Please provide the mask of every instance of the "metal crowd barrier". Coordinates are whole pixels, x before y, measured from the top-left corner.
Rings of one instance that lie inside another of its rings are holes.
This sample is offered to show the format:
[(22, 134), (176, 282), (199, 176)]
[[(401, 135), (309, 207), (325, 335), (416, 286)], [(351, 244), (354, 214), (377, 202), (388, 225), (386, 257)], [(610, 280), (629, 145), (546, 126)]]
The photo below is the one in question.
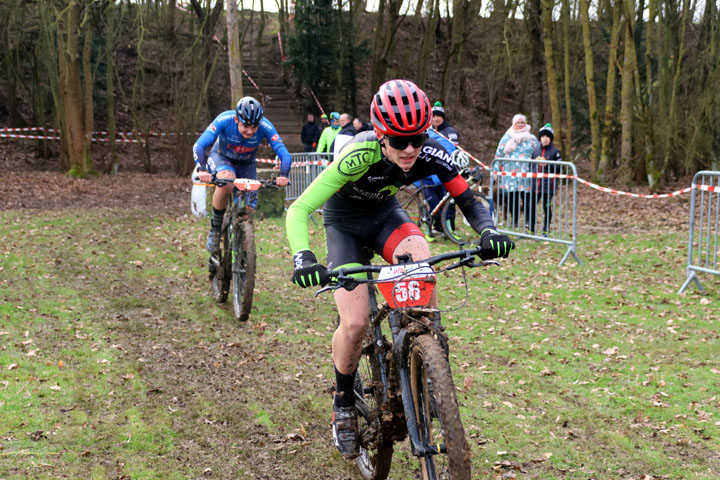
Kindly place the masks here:
[(579, 265), (581, 262), (577, 255), (577, 232), (576, 228), (577, 210), (577, 171), (574, 163), (542, 160), (522, 160), (507, 158), (495, 158), (491, 164), (490, 187), (492, 194), (491, 208), (497, 210), (497, 231), (519, 237), (562, 244), (569, 246), (559, 265), (563, 265), (571, 254)]
[(289, 176), (290, 183), (285, 190), (285, 200), (296, 200), (310, 184), (333, 159), (333, 153), (291, 153), (293, 161)]
[(687, 268), (687, 278), (677, 293), (685, 291), (692, 281), (700, 291), (704, 290), (697, 277), (698, 272), (720, 275), (718, 263), (718, 234), (720, 222), (720, 171), (700, 171), (693, 177), (690, 210)]

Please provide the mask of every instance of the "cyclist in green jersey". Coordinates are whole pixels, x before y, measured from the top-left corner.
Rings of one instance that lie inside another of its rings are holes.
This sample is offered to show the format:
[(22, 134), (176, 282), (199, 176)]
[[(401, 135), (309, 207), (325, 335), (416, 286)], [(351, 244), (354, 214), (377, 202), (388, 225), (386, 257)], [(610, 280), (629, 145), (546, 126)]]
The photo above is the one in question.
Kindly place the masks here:
[[(364, 258), (363, 249), (370, 248), (390, 263), (398, 263), (398, 255), (410, 254), (415, 262), (430, 257), (430, 250), (423, 233), (394, 198), (399, 188), (431, 175), (437, 175), (473, 227), (479, 234), (484, 258), (507, 257), (515, 245), (508, 237), (495, 231), (489, 212), (477, 201), (442, 145), (427, 135), (431, 117), (430, 103), (424, 92), (412, 82), (405, 80), (392, 80), (383, 84), (373, 98), (371, 106), (371, 120), (374, 130), (357, 135), (345, 145), (333, 163), (321, 173), (288, 210), (286, 222), (287, 233), (294, 260), (293, 282), (303, 287), (323, 285), (328, 279), (326, 267), (320, 264), (309, 247), (308, 216), (322, 205), (328, 255), (328, 268), (360, 266)], [(332, 339), (332, 354), (336, 375), (336, 393), (333, 406), (333, 438), (340, 453), (347, 458), (357, 457), (359, 449), (357, 422), (353, 384), (369, 316), (367, 285), (360, 285), (353, 290), (337, 289), (334, 295), (341, 321)], [(434, 296), (431, 305), (438, 306)]]

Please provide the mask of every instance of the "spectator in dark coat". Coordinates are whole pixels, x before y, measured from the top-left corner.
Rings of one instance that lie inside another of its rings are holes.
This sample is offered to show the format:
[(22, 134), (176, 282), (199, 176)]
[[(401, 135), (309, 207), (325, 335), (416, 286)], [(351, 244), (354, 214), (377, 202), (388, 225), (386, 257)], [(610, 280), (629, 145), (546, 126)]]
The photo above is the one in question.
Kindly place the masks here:
[[(525, 213), (526, 219), (529, 219), (529, 228), (531, 233), (535, 234), (536, 212), (536, 206), (538, 202), (542, 204), (544, 219), (542, 233), (546, 237), (550, 229), (552, 217), (552, 202), (556, 188), (556, 178), (537, 178), (531, 180), (531, 194), (532, 198), (526, 204), (527, 208)], [(534, 150), (531, 158), (538, 160), (560, 161), (562, 160), (560, 151), (553, 145), (554, 133), (550, 123), (547, 123), (539, 130), (538, 135), (540, 143)], [(542, 163), (534, 163), (530, 165), (531, 172), (556, 174), (561, 173), (558, 165)]]
[(357, 117), (353, 119), (353, 125), (355, 129), (356, 133), (360, 133), (364, 131), (369, 131), (373, 130), (373, 127), (358, 117)]
[(432, 119), (431, 128), (441, 134), (452, 142), (453, 144), (458, 145), (459, 141), (459, 137), (457, 131), (446, 120), (446, 114), (441, 102), (438, 101), (434, 103), (432, 110)]
[(333, 152), (336, 158), (343, 146), (357, 133), (353, 125), (352, 118), (348, 113), (344, 113), (340, 115), (339, 122), (341, 129), (340, 131), (334, 139), (330, 150)]
[(301, 140), (303, 144), (305, 152), (314, 152), (321, 133), (321, 131), (317, 124), (316, 125), (314, 114), (308, 112), (307, 117), (307, 123), (303, 125), (301, 133)]

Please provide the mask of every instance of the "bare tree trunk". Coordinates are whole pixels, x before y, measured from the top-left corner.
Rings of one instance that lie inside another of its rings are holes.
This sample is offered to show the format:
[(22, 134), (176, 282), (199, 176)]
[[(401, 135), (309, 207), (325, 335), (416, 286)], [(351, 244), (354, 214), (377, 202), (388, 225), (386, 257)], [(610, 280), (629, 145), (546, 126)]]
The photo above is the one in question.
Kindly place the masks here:
[(543, 98), (543, 70), (540, 66), (544, 63), (543, 56), (542, 29), (542, 9), (541, 0), (527, 0), (525, 10), (530, 52), (530, 63), (533, 67), (529, 73), (531, 77), (531, 89), (530, 93), (531, 101), (530, 121), (533, 126), (539, 128), (544, 117)]
[(90, 159), (90, 142), (86, 139), (85, 117), (83, 108), (84, 100), (81, 75), (78, 66), (80, 54), (78, 39), (78, 17), (80, 13), (80, 8), (77, 0), (71, 0), (66, 9), (56, 12), (58, 20), (58, 49), (60, 88), (60, 94), (63, 99), (63, 131), (62, 154), (71, 175), (79, 177), (86, 177), (92, 170)]
[[(422, 31), (423, 27), (422, 8), (425, 0), (417, 0), (414, 13), (411, 20), (410, 31), (410, 35), (407, 42), (412, 45), (418, 42), (422, 43)], [(402, 78), (418, 78), (409, 72), (410, 68), (409, 67), (411, 60), (414, 64), (419, 59), (412, 55), (405, 55), (401, 60), (401, 65), (398, 71), (398, 76)], [(429, 10), (432, 11), (432, 5)]]
[[(395, 40), (395, 36), (404, 18), (399, 13), (402, 4), (402, 0), (380, 0), (375, 33), (375, 46), (378, 47), (373, 49), (373, 57), (371, 75), (371, 91), (375, 91), (385, 79), (389, 59), (392, 55), (394, 48)], [(387, 19), (383, 19), (386, 8), (387, 10)]]
[(570, 87), (572, 79), (570, 72), (570, 40), (569, 27), (571, 22), (570, 13), (570, 0), (562, 0), (561, 22), (563, 33), (563, 49), (564, 71), (564, 84), (566, 109), (565, 111), (566, 117), (565, 140), (564, 144), (565, 148), (562, 152), (564, 158), (568, 159), (572, 158), (572, 128), (573, 124), (572, 119), (572, 107)]
[(545, 59), (548, 87), (552, 118), (555, 132), (555, 143), (562, 153), (565, 151), (564, 138), (558, 92), (555, 66), (553, 54), (553, 44), (552, 35), (553, 31), (552, 18), (552, 10), (553, 4), (552, 0), (542, 0), (542, 10)]
[(598, 170), (598, 176), (601, 182), (607, 182), (607, 177), (614, 164), (609, 154), (610, 142), (612, 134), (612, 128), (614, 121), (614, 115), (617, 53), (619, 42), (621, 12), (622, 6), (622, 1), (618, 1), (613, 8), (613, 19), (609, 49), (608, 66), (606, 88), (606, 100), (603, 123), (601, 142), (600, 164)]
[[(686, 49), (685, 37), (688, 15), (690, 8), (690, 0), (682, 0), (682, 15), (680, 23), (681, 24), (678, 42), (674, 73), (671, 86), (668, 113), (666, 122), (670, 127), (673, 132), (678, 132), (680, 125), (680, 121), (677, 117), (677, 111), (678, 95), (680, 76), (682, 72), (682, 64)], [(671, 157), (674, 153), (672, 149), (673, 145), (673, 139), (671, 135), (666, 135), (664, 158), (661, 167), (662, 173), (669, 164)]]
[(468, 101), (465, 90), (464, 55), (464, 46), (471, 33), (474, 21), (478, 16), (481, 5), (481, 0), (452, 0), (453, 12), (453, 17), (448, 21), (452, 24), (451, 33), (451, 45), (446, 64), (446, 68), (443, 75), (443, 81), (441, 89), (441, 98), (446, 99), (446, 90), (450, 85), (450, 76), (454, 79), (457, 86), (458, 97), (462, 105), (467, 105)]
[(435, 49), (435, 34), (439, 20), (440, 15), (439, 13), (440, 9), (439, 0), (427, 0), (429, 7), (428, 22), (422, 39), (422, 43), (419, 61), (418, 71), (416, 76), (419, 85), (425, 85), (428, 73), (428, 67), (431, 61), (431, 56)]
[(231, 106), (239, 99), (244, 96), (242, 82), (242, 61), (240, 35), (238, 29), (238, 17), (236, 4), (236, 0), (227, 0), (227, 20), (228, 54), (230, 82), (230, 102)]
[(263, 45), (263, 38), (266, 21), (266, 15), (264, 11), (264, 5), (263, 0), (259, 0), (260, 2), (259, 22), (256, 43), (256, 65), (258, 73), (258, 84), (262, 89), (263, 83), (263, 51), (262, 52)]
[(597, 173), (600, 150), (600, 126), (594, 75), (594, 63), (590, 31), (588, 8), (588, 0), (579, 0), (582, 19), (582, 30), (585, 64), (585, 73), (588, 96), (588, 100), (591, 134), (591, 151), (590, 155), (591, 177), (595, 177)]
[[(634, 106), (633, 97), (634, 84), (632, 54), (633, 50), (634, 38), (631, 27), (632, 19), (624, 16), (623, 26), (624, 36), (624, 50), (621, 83), (621, 155), (617, 179), (621, 185), (629, 185), (632, 183), (633, 163), (632, 139), (633, 125), (633, 110)], [(624, 2), (630, 2), (634, 3), (634, 0), (624, 0)]]
[(116, 151), (116, 144), (115, 140), (117, 129), (115, 111), (115, 87), (114, 83), (115, 67), (114, 53), (116, 28), (117, 24), (117, 15), (115, 3), (110, 3), (105, 10), (106, 31), (105, 36), (106, 76), (106, 88), (109, 144), (108, 147), (110, 160), (107, 166), (106, 173), (117, 174), (119, 166), (119, 163)]

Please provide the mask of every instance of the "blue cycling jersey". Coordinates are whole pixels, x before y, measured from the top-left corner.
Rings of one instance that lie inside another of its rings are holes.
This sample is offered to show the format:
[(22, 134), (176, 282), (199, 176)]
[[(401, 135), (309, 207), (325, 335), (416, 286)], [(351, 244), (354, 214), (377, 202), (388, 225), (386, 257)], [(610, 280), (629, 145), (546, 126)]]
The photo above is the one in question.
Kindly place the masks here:
[(264, 137), (281, 160), (279, 176), (287, 177), (291, 168), (292, 159), (287, 149), (272, 123), (265, 117), (261, 122), (257, 131), (252, 137), (245, 139), (238, 130), (235, 110), (229, 110), (218, 115), (197, 140), (193, 147), (193, 154), (195, 162), (205, 168), (207, 164), (205, 150), (217, 142), (220, 153), (237, 165), (244, 165), (255, 164), (258, 146)]
[[(450, 154), (457, 149), (457, 146), (449, 140), (432, 129), (427, 130), (429, 137), (437, 141), (444, 147), (448, 154)], [(440, 180), (436, 175), (432, 175), (414, 183), (420, 188), (421, 184), (427, 185), (431, 185), (442, 186), (442, 182)]]

